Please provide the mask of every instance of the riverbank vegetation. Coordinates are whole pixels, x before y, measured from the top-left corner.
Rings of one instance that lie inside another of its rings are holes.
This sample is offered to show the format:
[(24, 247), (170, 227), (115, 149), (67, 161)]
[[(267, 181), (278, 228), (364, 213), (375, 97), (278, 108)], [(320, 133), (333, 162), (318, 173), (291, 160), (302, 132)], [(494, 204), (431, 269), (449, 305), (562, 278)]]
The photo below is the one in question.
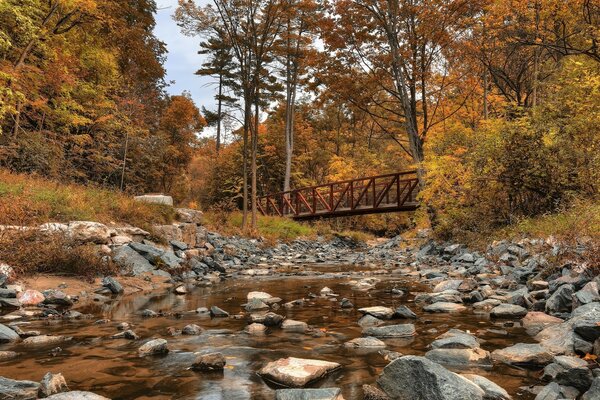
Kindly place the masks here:
[[(592, 2), (580, 0), (492, 1), (297, 1), (262, 0), (250, 3), (233, 0), (215, 0), (208, 5), (182, 0), (172, 14), (184, 34), (196, 39), (205, 62), (196, 73), (213, 78), (217, 89), (214, 104), (195, 105), (188, 94), (168, 96), (163, 65), (167, 49), (154, 33), (156, 2), (7, 0), (0, 7), (0, 165), (14, 172), (34, 173), (52, 179), (122, 191), (128, 195), (155, 190), (173, 195), (178, 204), (198, 206), (233, 232), (270, 235), (280, 230), (282, 237), (317, 234), (325, 228), (334, 231), (361, 229), (388, 235), (429, 226), (440, 239), (492, 238), (499, 234), (567, 235), (570, 230), (597, 238), (594, 224), (600, 187), (600, 66), (599, 43), (600, 10)], [(360, 217), (308, 226), (274, 218), (259, 218), (256, 197), (285, 189), (404, 170), (419, 170), (421, 210), (414, 215)], [(10, 182), (0, 187), (0, 196), (27, 200), (26, 205), (2, 201), (5, 211), (32, 223), (47, 218), (94, 219), (115, 218), (127, 221), (165, 221), (171, 217), (152, 211), (132, 211), (120, 195), (101, 192), (119, 205), (103, 216), (94, 189), (76, 201), (66, 194), (37, 192), (19, 196)], [(218, 215), (224, 209), (233, 213), (225, 218)]]

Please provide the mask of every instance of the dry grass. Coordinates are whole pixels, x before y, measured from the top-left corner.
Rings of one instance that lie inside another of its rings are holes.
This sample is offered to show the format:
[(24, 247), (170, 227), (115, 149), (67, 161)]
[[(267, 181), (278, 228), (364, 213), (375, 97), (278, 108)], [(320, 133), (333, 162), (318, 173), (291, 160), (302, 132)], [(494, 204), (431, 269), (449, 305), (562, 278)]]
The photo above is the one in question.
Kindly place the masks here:
[(5, 230), (0, 235), (0, 259), (14, 268), (17, 275), (30, 275), (36, 273), (67, 275), (73, 275), (91, 281), (95, 277), (101, 275), (111, 275), (117, 272), (116, 266), (107, 258), (98, 253), (98, 247), (93, 245), (82, 245), (69, 241), (63, 234), (47, 234), (41, 235), (38, 231), (30, 230)]
[(172, 222), (176, 216), (172, 207), (136, 202), (130, 197), (120, 193), (98, 188), (54, 182), (30, 175), (9, 173), (5, 170), (0, 170), (0, 225), (35, 225), (47, 222), (66, 222), (76, 220), (87, 220), (105, 223), (126, 223), (146, 229), (153, 224), (163, 224)]

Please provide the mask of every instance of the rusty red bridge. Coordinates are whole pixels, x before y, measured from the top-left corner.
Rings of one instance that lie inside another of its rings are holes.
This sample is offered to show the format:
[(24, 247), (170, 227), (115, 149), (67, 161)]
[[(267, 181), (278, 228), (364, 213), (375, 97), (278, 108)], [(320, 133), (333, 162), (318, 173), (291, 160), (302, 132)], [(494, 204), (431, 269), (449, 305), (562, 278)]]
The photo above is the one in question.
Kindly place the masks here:
[(301, 188), (260, 197), (258, 201), (258, 209), (263, 215), (282, 216), (289, 216), (295, 219), (309, 219), (403, 211), (413, 211), (419, 206), (416, 200), (418, 181), (415, 170), (384, 175), (354, 179)]

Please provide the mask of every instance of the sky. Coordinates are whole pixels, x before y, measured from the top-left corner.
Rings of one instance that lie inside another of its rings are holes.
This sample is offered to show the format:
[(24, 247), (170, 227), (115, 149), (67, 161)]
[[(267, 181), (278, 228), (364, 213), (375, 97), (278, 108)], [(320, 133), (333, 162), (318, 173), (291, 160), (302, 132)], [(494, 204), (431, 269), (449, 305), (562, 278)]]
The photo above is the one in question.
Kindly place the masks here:
[[(198, 54), (200, 39), (188, 37), (182, 34), (172, 17), (177, 7), (177, 0), (156, 0), (158, 8), (156, 19), (155, 35), (167, 45), (168, 54), (165, 66), (167, 74), (166, 78), (167, 82), (172, 82), (167, 90), (171, 94), (181, 94), (184, 90), (190, 93), (198, 108), (204, 106), (208, 109), (215, 110), (215, 87), (209, 83), (213, 82), (210, 77), (201, 77), (193, 74), (200, 68), (204, 56)], [(207, 4), (211, 0), (195, 0), (196, 4), (201, 5)]]

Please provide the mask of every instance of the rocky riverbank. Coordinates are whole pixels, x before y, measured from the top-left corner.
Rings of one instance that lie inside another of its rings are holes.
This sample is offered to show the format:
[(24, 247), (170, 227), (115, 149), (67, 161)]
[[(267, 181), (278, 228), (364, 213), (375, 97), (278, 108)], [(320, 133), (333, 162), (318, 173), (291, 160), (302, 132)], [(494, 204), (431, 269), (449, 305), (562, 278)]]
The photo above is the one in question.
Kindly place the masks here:
[[(306, 277), (347, 282), (349, 291), (345, 298), (326, 286), (302, 289), (302, 280), (293, 289), (304, 293), (298, 299), (251, 290), (235, 305), (236, 296), (192, 310), (180, 312), (148, 308), (138, 310), (141, 318), (159, 319), (182, 315), (197, 315), (198, 321), (167, 329), (166, 334), (151, 330), (141, 334), (126, 317), (119, 321), (109, 339), (134, 342), (138, 357), (164, 357), (176, 350), (170, 338), (179, 335), (209, 339), (227, 333), (208, 331), (205, 325), (217, 326), (247, 321), (241, 333), (264, 341), (280, 332), (299, 340), (333, 340), (339, 351), (377, 351), (385, 365), (376, 381), (368, 381), (354, 398), (377, 399), (507, 399), (513, 397), (542, 399), (597, 399), (600, 392), (600, 371), (596, 357), (600, 354), (600, 304), (598, 266), (586, 260), (587, 240), (570, 247), (551, 238), (492, 243), (485, 252), (470, 251), (466, 245), (434, 242), (424, 233), (417, 239), (404, 240), (400, 237), (367, 246), (340, 237), (333, 240), (299, 240), (270, 247), (256, 240), (222, 236), (204, 229), (199, 212), (179, 209), (180, 223), (155, 228), (163, 238), (162, 244), (151, 240), (152, 234), (134, 227), (111, 227), (96, 223), (44, 224), (39, 231), (61, 232), (82, 243), (94, 243), (103, 258), (118, 265), (122, 276), (104, 278), (74, 295), (69, 284), (33, 288), (12, 281), (11, 266), (3, 265), (0, 295), (4, 323), (0, 325), (1, 363), (10, 364), (31, 347), (61, 349), (78, 338), (23, 328), (37, 321), (76, 321), (99, 328), (113, 323), (86, 312), (89, 304), (113, 307), (129, 297), (122, 294), (150, 289), (168, 291), (184, 299), (194, 295), (196, 288), (217, 289), (225, 282), (255, 282), (255, 287)], [(308, 389), (303, 386), (325, 380), (350, 368), (341, 360), (325, 355), (315, 357), (287, 356), (260, 363), (255, 371), (266, 381), (293, 388), (271, 392), (277, 399), (340, 399), (345, 387)], [(63, 381), (56, 373), (45, 376), (41, 383), (4, 378), (0, 383), (0, 398), (37, 398), (65, 391), (66, 384), (45, 385), (44, 381)], [(357, 337), (332, 333), (326, 320), (314, 325), (295, 317), (312, 307), (325, 305), (362, 333)], [(228, 361), (224, 353), (205, 343), (186, 367), (203, 374), (227, 370)], [(483, 376), (481, 371), (502, 369), (534, 371), (536, 384), (523, 386), (515, 395), (494, 382), (494, 374)], [(469, 314), (491, 328), (474, 331), (452, 321)], [(431, 337), (423, 351), (411, 345), (420, 337)], [(502, 346), (490, 345), (489, 335), (503, 336)], [(426, 326), (432, 319), (448, 321), (433, 330)], [(527, 332), (513, 341), (510, 332)]]

